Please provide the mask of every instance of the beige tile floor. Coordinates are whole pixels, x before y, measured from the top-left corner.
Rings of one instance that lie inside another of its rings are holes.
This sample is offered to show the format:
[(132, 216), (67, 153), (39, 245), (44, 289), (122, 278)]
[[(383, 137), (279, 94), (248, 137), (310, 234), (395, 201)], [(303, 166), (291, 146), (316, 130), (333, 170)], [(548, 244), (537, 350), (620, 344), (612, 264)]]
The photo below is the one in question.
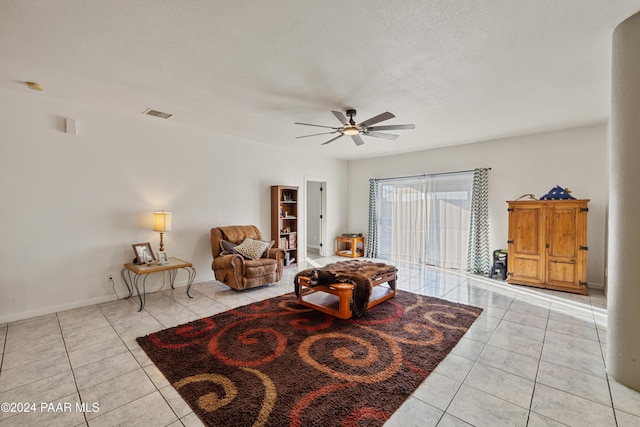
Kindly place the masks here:
[[(592, 290), (589, 297), (508, 285), (501, 282), (423, 266), (399, 265), (399, 289), (484, 307), (483, 313), (453, 350), (385, 425), (406, 427), (413, 426), (640, 426), (640, 394), (630, 390), (607, 377), (604, 358), (606, 342), (606, 304), (602, 291)], [(199, 283), (192, 287), (193, 300), (186, 297), (184, 288), (148, 293), (145, 309), (140, 313), (135, 299), (120, 300), (0, 325), (0, 402), (37, 403), (36, 411), (31, 413), (0, 412), (0, 426), (85, 426), (139, 425), (150, 426), (193, 426), (202, 424), (135, 342), (136, 337), (250, 303), (292, 291), (292, 278), (297, 270), (288, 269), (280, 282), (271, 286), (238, 293), (217, 282)], [(76, 402), (90, 410), (77, 413)], [(312, 262), (327, 263), (337, 258), (324, 258)]]
[(319, 259), (323, 257), (319, 254), (319, 249), (318, 249), (307, 247), (306, 252), (307, 260), (312, 260), (314, 261)]

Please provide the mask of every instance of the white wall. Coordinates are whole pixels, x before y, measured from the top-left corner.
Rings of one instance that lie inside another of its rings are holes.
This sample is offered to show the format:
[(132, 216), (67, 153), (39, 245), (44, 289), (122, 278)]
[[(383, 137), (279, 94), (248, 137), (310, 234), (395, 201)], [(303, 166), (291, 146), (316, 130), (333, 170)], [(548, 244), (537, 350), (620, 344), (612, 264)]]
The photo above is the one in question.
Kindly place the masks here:
[[(159, 235), (151, 231), (152, 212), (161, 209), (173, 212), (173, 230), (165, 234), (164, 243), (168, 255), (191, 261), (197, 270), (196, 283), (213, 279), (208, 231), (215, 226), (237, 224), (256, 224), (268, 238), (270, 231), (270, 185), (304, 185), (304, 174), (327, 177), (329, 192), (327, 228), (330, 236), (338, 234), (346, 226), (346, 161), (316, 157), (310, 163), (304, 153), (180, 126), (174, 121), (139, 115), (123, 115), (47, 98), (41, 94), (0, 91), (0, 199), (2, 203), (0, 222), (0, 323), (116, 298), (106, 277), (111, 272), (117, 280), (117, 292), (122, 296), (125, 292), (119, 276), (122, 265), (133, 258), (131, 243), (150, 242), (155, 252), (159, 248)], [(64, 134), (65, 117), (77, 119), (78, 135)], [(150, 280), (148, 289), (159, 288), (160, 280)], [(187, 274), (178, 272), (177, 282), (184, 284)]]
[(533, 193), (538, 199), (556, 185), (570, 188), (574, 197), (582, 199), (590, 199), (588, 223), (588, 256), (587, 279), (590, 284), (601, 286), (604, 281), (605, 249), (605, 214), (608, 198), (607, 127), (603, 124), (560, 131), (490, 141), (365, 160), (350, 161), (348, 165), (348, 229), (352, 232), (367, 232), (369, 179), (447, 172), (472, 169), (480, 167), (490, 167), (489, 202), (491, 249), (507, 248), (507, 200), (514, 200), (526, 193)]

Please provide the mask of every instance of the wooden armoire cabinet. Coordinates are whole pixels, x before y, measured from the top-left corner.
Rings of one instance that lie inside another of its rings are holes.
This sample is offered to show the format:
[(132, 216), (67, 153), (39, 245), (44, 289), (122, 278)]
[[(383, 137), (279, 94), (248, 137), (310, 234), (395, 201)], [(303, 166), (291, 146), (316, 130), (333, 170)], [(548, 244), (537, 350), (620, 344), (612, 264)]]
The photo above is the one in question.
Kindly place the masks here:
[(511, 284), (527, 285), (588, 295), (586, 276), (587, 247), (587, 226), (588, 200), (536, 200), (508, 201), (508, 243), (507, 282)]

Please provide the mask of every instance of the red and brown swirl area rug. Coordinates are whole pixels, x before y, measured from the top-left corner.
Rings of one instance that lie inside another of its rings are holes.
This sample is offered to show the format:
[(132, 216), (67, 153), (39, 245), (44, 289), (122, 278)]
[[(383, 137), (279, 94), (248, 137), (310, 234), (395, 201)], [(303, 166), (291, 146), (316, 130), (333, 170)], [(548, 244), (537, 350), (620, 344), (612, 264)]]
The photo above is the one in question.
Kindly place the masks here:
[(205, 424), (212, 426), (380, 426), (389, 418), (449, 352), (481, 313), (482, 309), (406, 292), (399, 290), (396, 297), (369, 310), (359, 319), (341, 320), (297, 304), (295, 294), (289, 294), (255, 303), (136, 339), (150, 358)]

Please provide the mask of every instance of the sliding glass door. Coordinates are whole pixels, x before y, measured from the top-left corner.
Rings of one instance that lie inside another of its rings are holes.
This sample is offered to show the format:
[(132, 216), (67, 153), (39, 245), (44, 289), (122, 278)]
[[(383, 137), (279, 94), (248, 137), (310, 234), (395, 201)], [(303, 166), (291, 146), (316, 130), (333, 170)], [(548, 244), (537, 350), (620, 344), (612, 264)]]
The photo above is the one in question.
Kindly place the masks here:
[(383, 258), (415, 263), (425, 263), (445, 268), (466, 269), (469, 239), (471, 199), (473, 183), (473, 172), (455, 173), (391, 179), (377, 181), (378, 188), (377, 219), (379, 256)]

